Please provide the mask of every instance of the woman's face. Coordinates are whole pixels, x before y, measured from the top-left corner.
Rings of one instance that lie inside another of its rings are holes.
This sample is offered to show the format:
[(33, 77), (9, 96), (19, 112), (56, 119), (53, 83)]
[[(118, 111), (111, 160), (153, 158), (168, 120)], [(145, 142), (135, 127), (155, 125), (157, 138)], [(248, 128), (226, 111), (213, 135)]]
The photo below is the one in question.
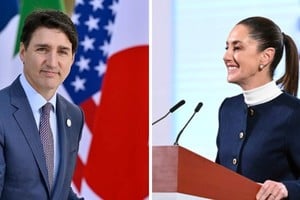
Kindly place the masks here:
[(261, 85), (265, 82), (266, 77), (265, 73), (260, 73), (263, 71), (258, 67), (261, 65), (261, 61), (263, 52), (258, 52), (258, 42), (250, 37), (249, 36), (249, 30), (247, 26), (240, 24), (235, 26), (228, 36), (226, 43), (226, 51), (224, 55), (223, 59), (228, 71), (227, 78), (228, 82), (237, 84), (245, 90), (252, 89)]

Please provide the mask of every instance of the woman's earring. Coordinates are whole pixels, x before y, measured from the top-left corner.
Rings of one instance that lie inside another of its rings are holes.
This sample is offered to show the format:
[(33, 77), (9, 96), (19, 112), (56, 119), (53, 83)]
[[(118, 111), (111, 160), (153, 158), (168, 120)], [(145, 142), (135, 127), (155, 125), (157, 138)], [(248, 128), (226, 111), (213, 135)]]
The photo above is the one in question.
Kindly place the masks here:
[(261, 64), (260, 66), (259, 64), (259, 68), (261, 71), (264, 67), (265, 66)]

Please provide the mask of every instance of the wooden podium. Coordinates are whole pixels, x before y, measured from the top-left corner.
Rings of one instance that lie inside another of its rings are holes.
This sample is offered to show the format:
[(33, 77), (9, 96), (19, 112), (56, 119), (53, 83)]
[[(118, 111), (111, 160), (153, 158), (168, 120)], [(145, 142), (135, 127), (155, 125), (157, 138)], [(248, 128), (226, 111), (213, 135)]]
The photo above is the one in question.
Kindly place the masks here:
[(260, 187), (260, 185), (251, 180), (236, 173), (199, 155), (191, 151), (179, 146), (154, 146), (152, 149), (152, 182), (153, 186), (152, 188), (153, 192), (173, 193), (173, 192), (185, 194), (212, 199), (223, 200), (255, 200), (255, 197)]

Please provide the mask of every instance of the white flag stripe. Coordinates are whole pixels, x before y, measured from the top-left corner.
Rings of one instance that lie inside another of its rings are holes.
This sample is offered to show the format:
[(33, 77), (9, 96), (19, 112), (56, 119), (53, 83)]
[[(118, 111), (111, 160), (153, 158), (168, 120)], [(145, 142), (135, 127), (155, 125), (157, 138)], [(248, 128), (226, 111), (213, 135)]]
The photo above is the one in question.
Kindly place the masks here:
[(121, 0), (118, 4), (116, 17), (115, 20), (115, 25), (111, 40), (110, 47), (110, 56), (119, 51), (135, 46), (148, 44), (148, 0)]
[(17, 76), (17, 75), (21, 73), (22, 69), (22, 63), (18, 55), (18, 54), (14, 57), (13, 58), (17, 34), (18, 25), (19, 19), (19, 15), (17, 15), (11, 19), (7, 25), (0, 34), (0, 43), (2, 50), (0, 54), (0, 65), (1, 63), (0, 72), (1, 78), (0, 85), (0, 89), (1, 89), (9, 85)]

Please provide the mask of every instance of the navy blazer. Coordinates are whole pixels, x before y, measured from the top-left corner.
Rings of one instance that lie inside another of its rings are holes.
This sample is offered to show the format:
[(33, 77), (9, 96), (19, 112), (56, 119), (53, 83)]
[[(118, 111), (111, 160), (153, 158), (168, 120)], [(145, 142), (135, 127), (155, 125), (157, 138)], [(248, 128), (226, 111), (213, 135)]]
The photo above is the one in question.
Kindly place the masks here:
[(222, 104), (219, 111), (219, 127), (217, 139), (218, 152), (216, 162), (232, 170), (257, 182), (262, 183), (268, 179), (281, 182), (287, 187), (289, 200), (300, 200), (300, 100), (286, 93), (283, 93), (271, 101), (259, 105), (253, 106), (248, 108), (244, 101), (243, 95), (239, 95), (234, 97), (225, 99)]
[[(10, 86), (0, 91), (0, 200), (57, 200), (78, 199), (70, 187), (73, 174), (75, 167), (76, 161), (84, 120), (83, 113), (79, 107), (69, 102), (59, 95), (57, 97), (57, 122), (59, 135), (60, 157), (60, 163), (55, 185), (51, 194), (49, 191), (49, 183), (47, 177), (47, 173), (43, 150), (38, 131), (32, 111), (24, 91), (20, 83), (18, 77)], [(70, 128), (66, 124), (66, 119), (70, 119), (72, 123)]]

